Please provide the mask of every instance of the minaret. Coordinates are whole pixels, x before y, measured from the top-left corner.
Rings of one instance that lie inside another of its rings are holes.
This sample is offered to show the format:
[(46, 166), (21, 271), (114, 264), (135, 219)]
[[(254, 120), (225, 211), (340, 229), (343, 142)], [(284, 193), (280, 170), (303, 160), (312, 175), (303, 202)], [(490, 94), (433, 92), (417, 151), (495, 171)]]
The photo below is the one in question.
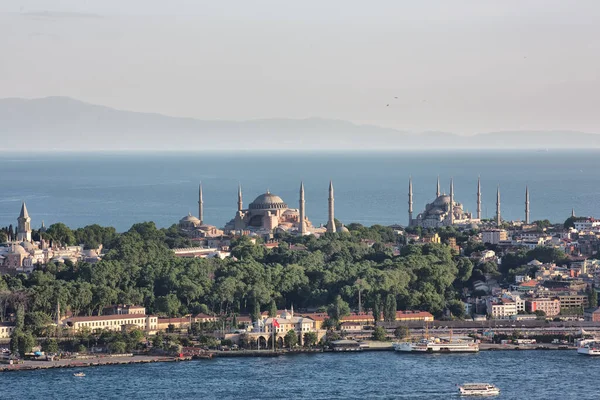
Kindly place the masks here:
[(199, 207), (199, 219), (202, 224), (203, 222), (203, 194), (202, 185), (200, 182), (199, 187), (199, 199), (198, 203)]
[(440, 198), (440, 179), (438, 174), (437, 181), (437, 185), (436, 196), (436, 200), (439, 196)]
[(572, 210), (571, 217), (574, 218), (576, 217), (575, 212), (573, 207)]
[(327, 227), (326, 225), (327, 232), (334, 233), (336, 232), (336, 229), (334, 217), (334, 191), (332, 181), (330, 181), (329, 189), (328, 206), (328, 218)]
[(528, 186), (526, 186), (525, 201), (525, 223), (528, 224), (530, 223), (530, 204), (529, 195)]
[(23, 202), (19, 217), (18, 218), (17, 237), (17, 241), (22, 241), (31, 242), (31, 233), (32, 233), (30, 224), (32, 219), (29, 217), (25, 202)]
[(413, 224), (413, 194), (412, 177), (409, 177), (409, 182), (408, 203), (408, 218), (409, 216), (408, 226), (412, 226)]
[(501, 220), (500, 201), (500, 191), (499, 186), (498, 184), (497, 193), (496, 214), (496, 223), (499, 228), (501, 224)]
[(302, 181), (301, 184), (300, 189), (299, 196), (300, 194), (299, 203), (299, 231), (300, 235), (305, 235), (306, 233), (305, 216), (305, 199), (304, 186)]
[(238, 203), (238, 211), (242, 211), (243, 206), (242, 195), (242, 191), (241, 184), (238, 184), (238, 200), (237, 205)]
[(480, 177), (478, 177), (477, 192), (477, 219), (481, 220), (481, 190)]
[(454, 208), (454, 193), (453, 178), (451, 178), (450, 185), (450, 210), (449, 208), (450, 223), (451, 227), (454, 223), (454, 216), (453, 212)]

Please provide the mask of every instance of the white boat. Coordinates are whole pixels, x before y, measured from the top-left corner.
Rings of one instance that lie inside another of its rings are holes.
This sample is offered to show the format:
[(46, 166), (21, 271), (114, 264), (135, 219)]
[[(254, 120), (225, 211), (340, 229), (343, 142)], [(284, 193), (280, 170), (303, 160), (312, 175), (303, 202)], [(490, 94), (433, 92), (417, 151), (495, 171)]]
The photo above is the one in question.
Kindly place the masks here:
[(577, 352), (580, 354), (591, 356), (600, 356), (600, 339), (587, 339), (578, 341)]
[(422, 339), (416, 342), (406, 342), (394, 343), (393, 347), (395, 351), (408, 352), (435, 353), (472, 353), (479, 352), (479, 343), (471, 339), (450, 339), (450, 340), (438, 338), (431, 338), (427, 339)]
[(459, 387), (459, 392), (461, 396), (494, 396), (499, 395), (500, 391), (495, 385), (487, 383), (465, 383)]
[(78, 373), (74, 373), (73, 376), (78, 377), (84, 377), (86, 376), (85, 373), (81, 372), (76, 372)]

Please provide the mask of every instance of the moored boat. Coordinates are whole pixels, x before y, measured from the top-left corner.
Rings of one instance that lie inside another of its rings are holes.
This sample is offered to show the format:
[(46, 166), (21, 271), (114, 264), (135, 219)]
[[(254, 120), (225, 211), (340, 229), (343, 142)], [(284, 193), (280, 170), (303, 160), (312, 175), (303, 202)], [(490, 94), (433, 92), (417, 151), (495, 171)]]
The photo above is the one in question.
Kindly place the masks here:
[(461, 396), (492, 396), (499, 395), (500, 391), (495, 385), (487, 383), (465, 383), (459, 386), (459, 392)]
[(600, 339), (585, 339), (579, 341), (577, 347), (577, 353), (590, 356), (600, 356)]
[(86, 376), (84, 372), (76, 372), (78, 373), (74, 373), (73, 376), (78, 377), (84, 377)]
[(479, 343), (471, 339), (454, 339), (431, 338), (427, 339), (422, 339), (416, 342), (408, 342), (394, 343), (393, 347), (395, 351), (408, 352), (435, 353), (472, 353), (479, 352)]

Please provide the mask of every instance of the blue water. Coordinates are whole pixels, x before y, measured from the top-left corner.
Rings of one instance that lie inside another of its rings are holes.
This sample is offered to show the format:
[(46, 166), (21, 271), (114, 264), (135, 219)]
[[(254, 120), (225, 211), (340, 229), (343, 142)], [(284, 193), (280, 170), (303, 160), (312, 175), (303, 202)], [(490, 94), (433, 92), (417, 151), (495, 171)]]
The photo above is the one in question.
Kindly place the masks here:
[(553, 399), (597, 399), (600, 392), (600, 381), (596, 378), (600, 372), (600, 359), (577, 355), (575, 351), (499, 351), (460, 355), (420, 355), (385, 352), (354, 354), (317, 354), (267, 358), (221, 359), (176, 363), (128, 365), (86, 368), (86, 378), (74, 378), (70, 369), (5, 373), (0, 375), (0, 397), (8, 399), (120, 399), (265, 399), (278, 398), (301, 399), (386, 399), (390, 398), (423, 399), (458, 399), (456, 384), (477, 381), (494, 383), (502, 390), (498, 399), (548, 400)]
[(237, 153), (85, 154), (47, 154), (27, 155), (1, 154), (0, 225), (15, 224), (22, 200), (26, 200), (34, 227), (38, 227), (43, 219), (47, 225), (60, 221), (74, 228), (94, 223), (113, 226), (122, 232), (137, 222), (153, 220), (160, 226), (170, 226), (189, 212), (197, 214), (197, 194), (199, 181), (204, 182), (205, 222), (221, 227), (235, 215), (238, 182), (242, 183), (245, 207), (257, 196), (268, 189), (282, 197), (290, 207), (297, 207), (300, 180), (305, 181), (307, 216), (316, 224), (325, 223), (327, 218), (327, 190), (329, 178), (334, 180), (336, 217), (345, 223), (358, 222), (366, 225), (407, 223), (407, 181), (410, 174), (414, 178), (414, 213), (423, 209), (425, 204), (434, 198), (437, 174), (441, 175), (443, 191), (448, 191), (450, 176), (455, 179), (455, 199), (463, 203), (468, 210), (476, 210), (476, 177), (481, 174), (483, 198), (483, 217), (495, 216), (495, 188), (500, 183), (502, 196), (502, 216), (507, 219), (524, 219), (524, 185), (529, 184), (531, 199), (531, 218), (564, 222), (573, 207), (578, 215), (599, 215), (600, 175), (596, 173), (599, 151), (499, 152), (423, 152), (327, 154), (323, 153)]

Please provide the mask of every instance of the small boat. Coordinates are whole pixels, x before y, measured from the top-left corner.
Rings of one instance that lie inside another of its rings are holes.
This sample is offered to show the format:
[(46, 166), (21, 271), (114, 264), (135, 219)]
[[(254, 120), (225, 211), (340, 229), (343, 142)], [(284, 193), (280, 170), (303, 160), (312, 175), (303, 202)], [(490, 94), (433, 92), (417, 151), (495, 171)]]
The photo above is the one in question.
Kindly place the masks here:
[(84, 377), (86, 376), (84, 372), (76, 372), (78, 373), (74, 373), (73, 376), (78, 377)]
[(578, 341), (577, 350), (578, 353), (590, 356), (600, 356), (600, 339), (587, 339)]
[(495, 385), (487, 383), (465, 383), (459, 387), (459, 392), (461, 396), (495, 396), (500, 394), (500, 390)]

